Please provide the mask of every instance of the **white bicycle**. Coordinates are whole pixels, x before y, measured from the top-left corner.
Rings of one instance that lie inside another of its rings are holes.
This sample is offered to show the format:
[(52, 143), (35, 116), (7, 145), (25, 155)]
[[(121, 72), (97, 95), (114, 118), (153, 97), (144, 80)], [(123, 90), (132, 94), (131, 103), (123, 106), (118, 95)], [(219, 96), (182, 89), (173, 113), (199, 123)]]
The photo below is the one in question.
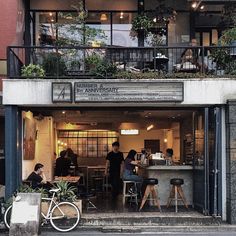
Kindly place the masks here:
[[(59, 189), (53, 189), (49, 191), (53, 194), (51, 198), (42, 198), (42, 201), (46, 202), (50, 202), (47, 211), (46, 215), (42, 212), (41, 211), (42, 221), (41, 225), (47, 224), (50, 222), (53, 228), (58, 231), (63, 232), (68, 232), (74, 229), (78, 224), (80, 220), (81, 216), (80, 212), (77, 206), (74, 204), (70, 202), (56, 202), (55, 199), (55, 194), (61, 190)], [(12, 210), (12, 206), (13, 205), (9, 206), (5, 212), (4, 217), (4, 223), (9, 230), (10, 226), (11, 214)]]

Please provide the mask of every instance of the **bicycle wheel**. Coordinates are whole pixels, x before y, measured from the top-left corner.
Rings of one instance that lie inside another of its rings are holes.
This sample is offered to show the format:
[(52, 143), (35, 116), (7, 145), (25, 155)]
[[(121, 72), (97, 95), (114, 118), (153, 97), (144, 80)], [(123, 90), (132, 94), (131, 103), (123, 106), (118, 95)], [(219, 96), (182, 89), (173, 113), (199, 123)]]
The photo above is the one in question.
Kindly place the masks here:
[(77, 206), (70, 202), (60, 202), (59, 204), (54, 206), (51, 213), (50, 220), (51, 225), (57, 230), (61, 232), (68, 232), (74, 229), (78, 224), (80, 220), (80, 216), (81, 217), (79, 209), (78, 210)]
[(7, 209), (4, 214), (4, 223), (7, 229), (10, 229), (10, 224), (12, 209), (12, 205), (10, 205)]

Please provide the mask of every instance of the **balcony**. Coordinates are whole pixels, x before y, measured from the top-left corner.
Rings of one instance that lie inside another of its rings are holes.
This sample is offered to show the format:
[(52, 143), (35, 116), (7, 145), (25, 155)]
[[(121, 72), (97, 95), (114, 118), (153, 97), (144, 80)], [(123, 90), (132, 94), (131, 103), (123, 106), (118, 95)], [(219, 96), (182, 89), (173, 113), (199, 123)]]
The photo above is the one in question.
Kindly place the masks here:
[[(20, 47), (14, 46), (8, 48), (7, 52), (8, 56), (8, 77), (12, 79), (23, 79), (27, 78), (32, 79), (38, 78), (47, 79), (84, 79), (95, 78), (110, 79), (114, 78), (125, 79), (147, 79), (170, 78), (229, 77), (236, 75), (236, 47), (221, 47), (217, 46), (203, 47), (171, 47), (167, 46), (159, 47), (38, 47), (34, 46), (30, 47)], [(42, 69), (43, 73), (39, 74), (32, 64), (40, 66), (36, 68)], [(31, 67), (27, 67), (30, 63)]]

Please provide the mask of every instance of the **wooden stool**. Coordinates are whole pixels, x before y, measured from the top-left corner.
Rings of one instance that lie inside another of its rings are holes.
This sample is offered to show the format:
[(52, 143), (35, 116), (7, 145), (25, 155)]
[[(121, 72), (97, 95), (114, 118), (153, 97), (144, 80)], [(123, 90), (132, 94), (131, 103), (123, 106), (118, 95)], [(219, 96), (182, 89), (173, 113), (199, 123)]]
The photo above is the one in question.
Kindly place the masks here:
[[(125, 205), (126, 198), (130, 197), (132, 201), (132, 199), (133, 197), (137, 206), (138, 204), (137, 193), (137, 189), (136, 182), (132, 181), (123, 181), (123, 205)], [(134, 193), (129, 193), (127, 187), (131, 188), (129, 187), (133, 186), (135, 191)]]
[[(158, 179), (150, 178), (144, 180), (144, 183), (146, 186), (145, 192), (143, 197), (142, 200), (139, 210), (141, 210), (143, 207), (147, 199), (148, 200), (153, 200), (155, 204), (161, 212), (161, 210), (160, 203), (158, 197), (158, 193), (156, 188), (158, 184)], [(149, 197), (151, 193), (152, 197), (152, 198)]]
[[(184, 180), (182, 179), (175, 178), (170, 180), (170, 184), (172, 185), (172, 189), (171, 189), (167, 204), (167, 208), (168, 208), (173, 200), (175, 201), (175, 212), (178, 212), (178, 201), (182, 201), (187, 209), (188, 207), (187, 203), (182, 187), (180, 186), (184, 184)], [(179, 197), (181, 198), (178, 198)]]

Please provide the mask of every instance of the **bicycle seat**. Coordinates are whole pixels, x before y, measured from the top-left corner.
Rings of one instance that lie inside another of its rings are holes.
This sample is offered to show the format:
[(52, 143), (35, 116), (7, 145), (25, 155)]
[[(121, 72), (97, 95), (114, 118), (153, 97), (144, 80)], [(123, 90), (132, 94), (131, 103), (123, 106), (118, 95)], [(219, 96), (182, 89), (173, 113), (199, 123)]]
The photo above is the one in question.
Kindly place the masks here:
[(60, 191), (60, 189), (58, 187), (57, 189), (53, 189), (49, 190), (49, 192), (54, 193), (56, 193)]

